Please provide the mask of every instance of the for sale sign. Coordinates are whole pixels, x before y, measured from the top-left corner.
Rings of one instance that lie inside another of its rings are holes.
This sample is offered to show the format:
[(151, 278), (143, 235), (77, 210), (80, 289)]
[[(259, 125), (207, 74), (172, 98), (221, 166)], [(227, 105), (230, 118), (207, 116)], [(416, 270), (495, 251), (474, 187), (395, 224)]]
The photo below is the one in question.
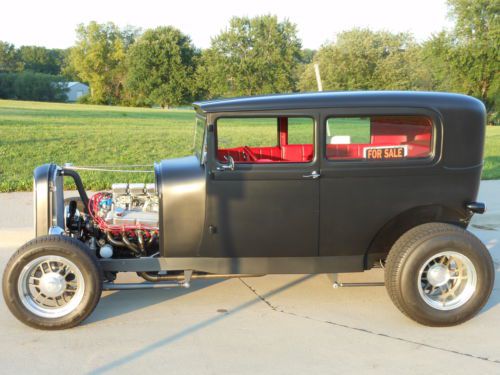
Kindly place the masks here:
[(375, 146), (365, 147), (363, 150), (363, 157), (366, 159), (375, 160), (400, 159), (406, 157), (408, 153), (408, 149), (406, 145), (399, 145), (397, 146)]

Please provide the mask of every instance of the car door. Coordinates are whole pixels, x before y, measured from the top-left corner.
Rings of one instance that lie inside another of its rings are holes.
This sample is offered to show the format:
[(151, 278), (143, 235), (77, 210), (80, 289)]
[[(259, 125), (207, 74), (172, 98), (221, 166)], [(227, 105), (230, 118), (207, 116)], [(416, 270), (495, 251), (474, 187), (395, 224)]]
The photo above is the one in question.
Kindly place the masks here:
[[(217, 133), (222, 137), (221, 120), (215, 121), (208, 136), (213, 137), (209, 154), (206, 207), (206, 229), (200, 256), (240, 257), (285, 257), (316, 256), (318, 252), (319, 202), (319, 186), (315, 145), (316, 119), (308, 117), (311, 123), (311, 146), (311, 151), (306, 160), (301, 160), (300, 150), (294, 156), (293, 153), (302, 147), (290, 144), (280, 150), (275, 147), (250, 147), (251, 139), (256, 137), (251, 134), (244, 134), (241, 146), (224, 151), (235, 157), (247, 147), (255, 154), (255, 161), (248, 154), (245, 160), (236, 160), (233, 169), (217, 158), (217, 153), (221, 153), (220, 145), (223, 139), (217, 139)], [(258, 131), (258, 142), (262, 143), (267, 134), (258, 126), (246, 128), (247, 132)], [(277, 143), (279, 147), (284, 139), (278, 124)], [(286, 160), (279, 160), (278, 152), (282, 153)], [(231, 130), (225, 134), (232, 136)]]

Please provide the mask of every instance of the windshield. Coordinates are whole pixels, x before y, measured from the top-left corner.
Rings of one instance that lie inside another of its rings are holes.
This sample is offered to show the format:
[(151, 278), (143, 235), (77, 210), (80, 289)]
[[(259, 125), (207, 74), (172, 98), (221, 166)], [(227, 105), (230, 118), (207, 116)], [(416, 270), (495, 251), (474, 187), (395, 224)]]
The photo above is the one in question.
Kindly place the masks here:
[(197, 115), (196, 118), (195, 128), (194, 141), (194, 154), (199, 158), (201, 163), (203, 164), (205, 160), (206, 155), (205, 132), (205, 118), (201, 116)]

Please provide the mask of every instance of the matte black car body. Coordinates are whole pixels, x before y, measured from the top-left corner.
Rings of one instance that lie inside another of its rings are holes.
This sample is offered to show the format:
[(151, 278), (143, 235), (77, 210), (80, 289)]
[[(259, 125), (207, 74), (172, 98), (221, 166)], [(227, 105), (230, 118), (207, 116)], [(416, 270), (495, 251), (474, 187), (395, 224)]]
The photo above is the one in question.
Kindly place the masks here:
[[(149, 271), (189, 269), (220, 274), (312, 273), (361, 271), (371, 268), (376, 261), (384, 259), (395, 241), (408, 229), (427, 222), (446, 222), (466, 228), (474, 211), (482, 167), (485, 130), (485, 109), (481, 102), (468, 96), (442, 93), (406, 92), (338, 92), (263, 96), (194, 103), (197, 116), (205, 121), (207, 154), (204, 161), (194, 156), (163, 161), (155, 166), (156, 182), (160, 197), (160, 258), (102, 259), (101, 263), (107, 271)], [(369, 115), (425, 115), (433, 121), (433, 151), (429, 158), (379, 163), (362, 161), (336, 162), (325, 158), (325, 120), (331, 116), (365, 116)], [(314, 159), (309, 163), (265, 164), (238, 164), (234, 170), (222, 170), (216, 157), (217, 120), (224, 117), (240, 117), (298, 116), (314, 118)], [(319, 172), (320, 179), (305, 178), (313, 172)]]

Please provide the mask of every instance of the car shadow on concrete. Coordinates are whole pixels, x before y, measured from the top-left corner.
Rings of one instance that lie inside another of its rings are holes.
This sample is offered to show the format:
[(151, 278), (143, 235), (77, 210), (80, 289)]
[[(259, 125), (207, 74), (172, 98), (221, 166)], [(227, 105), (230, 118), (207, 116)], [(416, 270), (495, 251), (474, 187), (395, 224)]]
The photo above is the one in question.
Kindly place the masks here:
[[(497, 285), (496, 287), (493, 291), (488, 301), (485, 306), (478, 315), (480, 315), (495, 307), (496, 305), (500, 304), (500, 286)], [(496, 277), (500, 277), (500, 273), (499, 275), (498, 271)]]
[(223, 281), (223, 279), (218, 280), (196, 280), (189, 289), (181, 288), (177, 288), (138, 290), (119, 290), (102, 296), (95, 310), (87, 320), (81, 325), (87, 325), (114, 318), (138, 310), (168, 301), (176, 298), (211, 286)]
[(486, 225), (480, 225), (474, 224), (470, 226), (475, 230), (475, 234), (479, 236), (489, 250), (494, 262), (495, 274), (495, 283), (490, 298), (479, 314), (483, 314), (496, 306), (500, 303), (500, 225), (495, 222), (494, 224)]
[[(247, 302), (241, 304), (232, 309), (227, 313), (218, 315), (187, 327), (176, 333), (156, 341), (134, 352), (123, 356), (90, 371), (90, 374), (103, 374), (124, 366), (151, 352), (161, 349), (191, 334), (201, 330), (222, 320), (231, 315), (236, 314), (258, 303), (265, 302), (269, 298), (278, 294), (303, 282), (316, 275), (306, 275), (260, 296), (257, 295)], [(184, 293), (188, 293), (189, 291), (184, 290)], [(169, 296), (170, 299), (175, 296)]]
[(493, 290), (490, 296), (488, 301), (481, 311), (480, 311), (479, 315), (484, 313), (491, 309), (500, 304), (500, 264), (499, 262), (495, 262), (495, 282)]

